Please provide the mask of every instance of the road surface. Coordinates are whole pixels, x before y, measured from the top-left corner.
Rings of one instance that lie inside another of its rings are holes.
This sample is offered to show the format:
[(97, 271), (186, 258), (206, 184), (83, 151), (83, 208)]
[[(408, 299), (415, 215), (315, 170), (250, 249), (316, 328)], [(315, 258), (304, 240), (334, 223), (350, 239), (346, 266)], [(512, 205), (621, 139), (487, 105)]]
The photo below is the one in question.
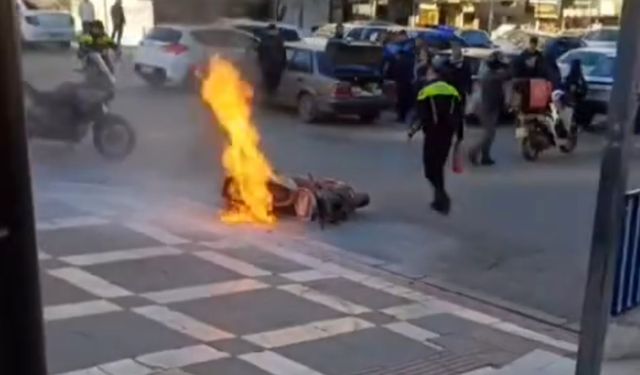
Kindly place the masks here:
[[(536, 163), (523, 162), (509, 127), (500, 130), (495, 148), (496, 167), (490, 168), (469, 168), (461, 175), (449, 176), (447, 181), (453, 201), (453, 211), (449, 218), (436, 215), (429, 208), (431, 191), (421, 175), (419, 138), (409, 143), (401, 126), (385, 117), (374, 125), (363, 125), (348, 121), (336, 121), (314, 125), (302, 124), (292, 112), (279, 109), (261, 109), (255, 115), (267, 155), (278, 170), (291, 174), (311, 174), (342, 179), (371, 194), (373, 204), (351, 221), (322, 231), (317, 225), (286, 221), (278, 225), (278, 231), (301, 234), (307, 238), (328, 243), (353, 253), (372, 257), (379, 267), (407, 276), (466, 292), (524, 310), (539, 311), (560, 318), (565, 325), (578, 321), (584, 284), (597, 184), (599, 157), (603, 142), (600, 135), (584, 134), (574, 155), (563, 155), (555, 151), (548, 152)], [(138, 134), (138, 147), (129, 159), (121, 163), (109, 163), (98, 157), (89, 140), (75, 146), (35, 141), (31, 142), (31, 158), (35, 176), (36, 192), (46, 191), (51, 184), (65, 182), (127, 188), (140, 195), (150, 192), (161, 195), (182, 197), (209, 205), (213, 214), (217, 210), (221, 173), (220, 156), (223, 140), (196, 94), (179, 90), (149, 88), (134, 76), (126, 57), (119, 69), (118, 93), (112, 110), (130, 119)], [(50, 87), (73, 76), (74, 57), (53, 51), (33, 51), (24, 55), (24, 76), (39, 87)], [(471, 140), (478, 135), (476, 130), (469, 130), (467, 139)], [(638, 164), (635, 159), (631, 165), (634, 171)], [(638, 185), (637, 173), (631, 179)]]

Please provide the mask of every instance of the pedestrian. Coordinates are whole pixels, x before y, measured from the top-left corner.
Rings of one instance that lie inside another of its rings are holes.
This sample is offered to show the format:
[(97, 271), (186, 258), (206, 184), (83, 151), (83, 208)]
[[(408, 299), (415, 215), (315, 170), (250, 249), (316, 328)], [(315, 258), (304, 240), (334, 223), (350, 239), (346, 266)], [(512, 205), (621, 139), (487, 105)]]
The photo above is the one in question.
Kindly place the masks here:
[(458, 145), (462, 141), (464, 132), (462, 119), (463, 111), (461, 104), (460, 95), (457, 90), (443, 79), (437, 67), (430, 67), (427, 72), (425, 85), (420, 91), (417, 98), (417, 108), (419, 119), (418, 126), (409, 133), (410, 137), (420, 129), (424, 132), (423, 149), (423, 159), (424, 175), (433, 187), (434, 198), (430, 208), (444, 215), (449, 213), (451, 205), (451, 200), (445, 188), (444, 168), (450, 152), (454, 136)]
[(510, 74), (508, 65), (502, 61), (502, 56), (499, 51), (495, 51), (490, 54), (485, 64), (487, 64), (480, 73), (479, 81), (480, 91), (480, 98), (478, 112), (481, 125), (483, 129), (483, 134), (479, 142), (470, 149), (469, 158), (473, 165), (480, 165), (490, 166), (496, 164), (491, 155), (491, 149), (495, 136), (498, 122), (505, 105), (504, 84), (509, 79)]
[(83, 34), (88, 34), (91, 28), (93, 21), (95, 21), (95, 9), (93, 3), (89, 0), (82, 0), (79, 6), (78, 11), (79, 17), (82, 23), (82, 30)]
[(258, 49), (258, 57), (262, 73), (263, 82), (263, 86), (267, 94), (274, 94), (280, 83), (283, 72), (286, 66), (286, 52), (284, 44), (284, 40), (280, 34), (275, 24), (269, 24), (265, 33), (261, 39)]
[(345, 31), (344, 26), (342, 22), (340, 22), (336, 24), (335, 31), (333, 38), (338, 39), (343, 39), (344, 37), (344, 33)]
[(118, 48), (120, 48), (124, 27), (126, 23), (126, 19), (123, 6), (122, 5), (122, 0), (115, 0), (115, 1), (111, 8), (111, 13), (112, 27), (113, 27), (111, 39), (115, 41)]
[(446, 62), (445, 68), (446, 74), (445, 78), (447, 82), (456, 88), (461, 97), (462, 105), (464, 110), (466, 103), (466, 99), (472, 93), (473, 82), (471, 68), (469, 62), (464, 57), (461, 44), (456, 41), (451, 41), (451, 56)]
[(594, 112), (584, 101), (588, 91), (588, 85), (582, 71), (582, 64), (579, 58), (571, 61), (570, 69), (568, 74), (563, 83), (562, 88), (567, 94), (574, 107), (574, 122), (579, 126), (585, 129), (589, 129), (594, 116)]
[(391, 65), (391, 74), (396, 86), (397, 99), (396, 106), (397, 121), (403, 123), (405, 122), (408, 114), (413, 104), (415, 96), (413, 87), (414, 79), (414, 68), (415, 58), (408, 42), (407, 32), (401, 31), (397, 43), (401, 46), (398, 52), (395, 56)]

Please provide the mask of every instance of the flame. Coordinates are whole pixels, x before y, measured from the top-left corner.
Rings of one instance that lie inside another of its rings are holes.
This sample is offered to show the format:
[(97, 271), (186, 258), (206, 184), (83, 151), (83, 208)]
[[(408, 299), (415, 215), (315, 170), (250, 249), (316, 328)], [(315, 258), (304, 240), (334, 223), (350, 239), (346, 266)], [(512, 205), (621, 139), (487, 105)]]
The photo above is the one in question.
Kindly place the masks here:
[(267, 184), (273, 174), (272, 167), (260, 148), (260, 138), (257, 130), (251, 119), (251, 103), (253, 91), (250, 85), (242, 79), (240, 73), (231, 62), (215, 56), (210, 62), (209, 73), (203, 83), (201, 95), (215, 114), (219, 124), (224, 130), (228, 137), (228, 143), (223, 153), (222, 162), (226, 172), (235, 182), (231, 190), (232, 206), (221, 214), (221, 220), (228, 223), (254, 223), (271, 224), (277, 221), (273, 213), (272, 196), (268, 189)]

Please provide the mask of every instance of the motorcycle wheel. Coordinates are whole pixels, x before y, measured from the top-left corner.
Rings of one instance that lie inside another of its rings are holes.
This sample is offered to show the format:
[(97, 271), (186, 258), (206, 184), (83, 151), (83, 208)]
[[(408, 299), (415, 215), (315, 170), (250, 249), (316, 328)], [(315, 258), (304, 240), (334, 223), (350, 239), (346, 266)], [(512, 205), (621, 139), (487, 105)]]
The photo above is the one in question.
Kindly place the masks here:
[(127, 157), (134, 149), (136, 142), (136, 134), (126, 119), (121, 116), (113, 114), (105, 114), (93, 125), (93, 137), (94, 145), (99, 153), (108, 160), (121, 160)]
[(540, 150), (536, 148), (533, 144), (531, 137), (527, 136), (527, 137), (523, 138), (521, 144), (521, 151), (523, 156), (526, 161), (532, 162), (537, 160), (540, 154)]

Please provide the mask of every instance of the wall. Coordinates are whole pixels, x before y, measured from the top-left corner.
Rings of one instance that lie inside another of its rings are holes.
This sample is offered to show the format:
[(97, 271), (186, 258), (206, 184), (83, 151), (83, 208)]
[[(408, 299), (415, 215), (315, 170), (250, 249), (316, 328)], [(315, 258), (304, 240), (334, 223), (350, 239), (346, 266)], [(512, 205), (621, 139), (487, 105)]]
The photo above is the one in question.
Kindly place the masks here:
[(320, 26), (329, 22), (331, 1), (327, 0), (278, 0), (276, 6), (278, 10), (278, 14), (282, 16), (278, 21), (294, 25), (308, 31), (314, 26)]

